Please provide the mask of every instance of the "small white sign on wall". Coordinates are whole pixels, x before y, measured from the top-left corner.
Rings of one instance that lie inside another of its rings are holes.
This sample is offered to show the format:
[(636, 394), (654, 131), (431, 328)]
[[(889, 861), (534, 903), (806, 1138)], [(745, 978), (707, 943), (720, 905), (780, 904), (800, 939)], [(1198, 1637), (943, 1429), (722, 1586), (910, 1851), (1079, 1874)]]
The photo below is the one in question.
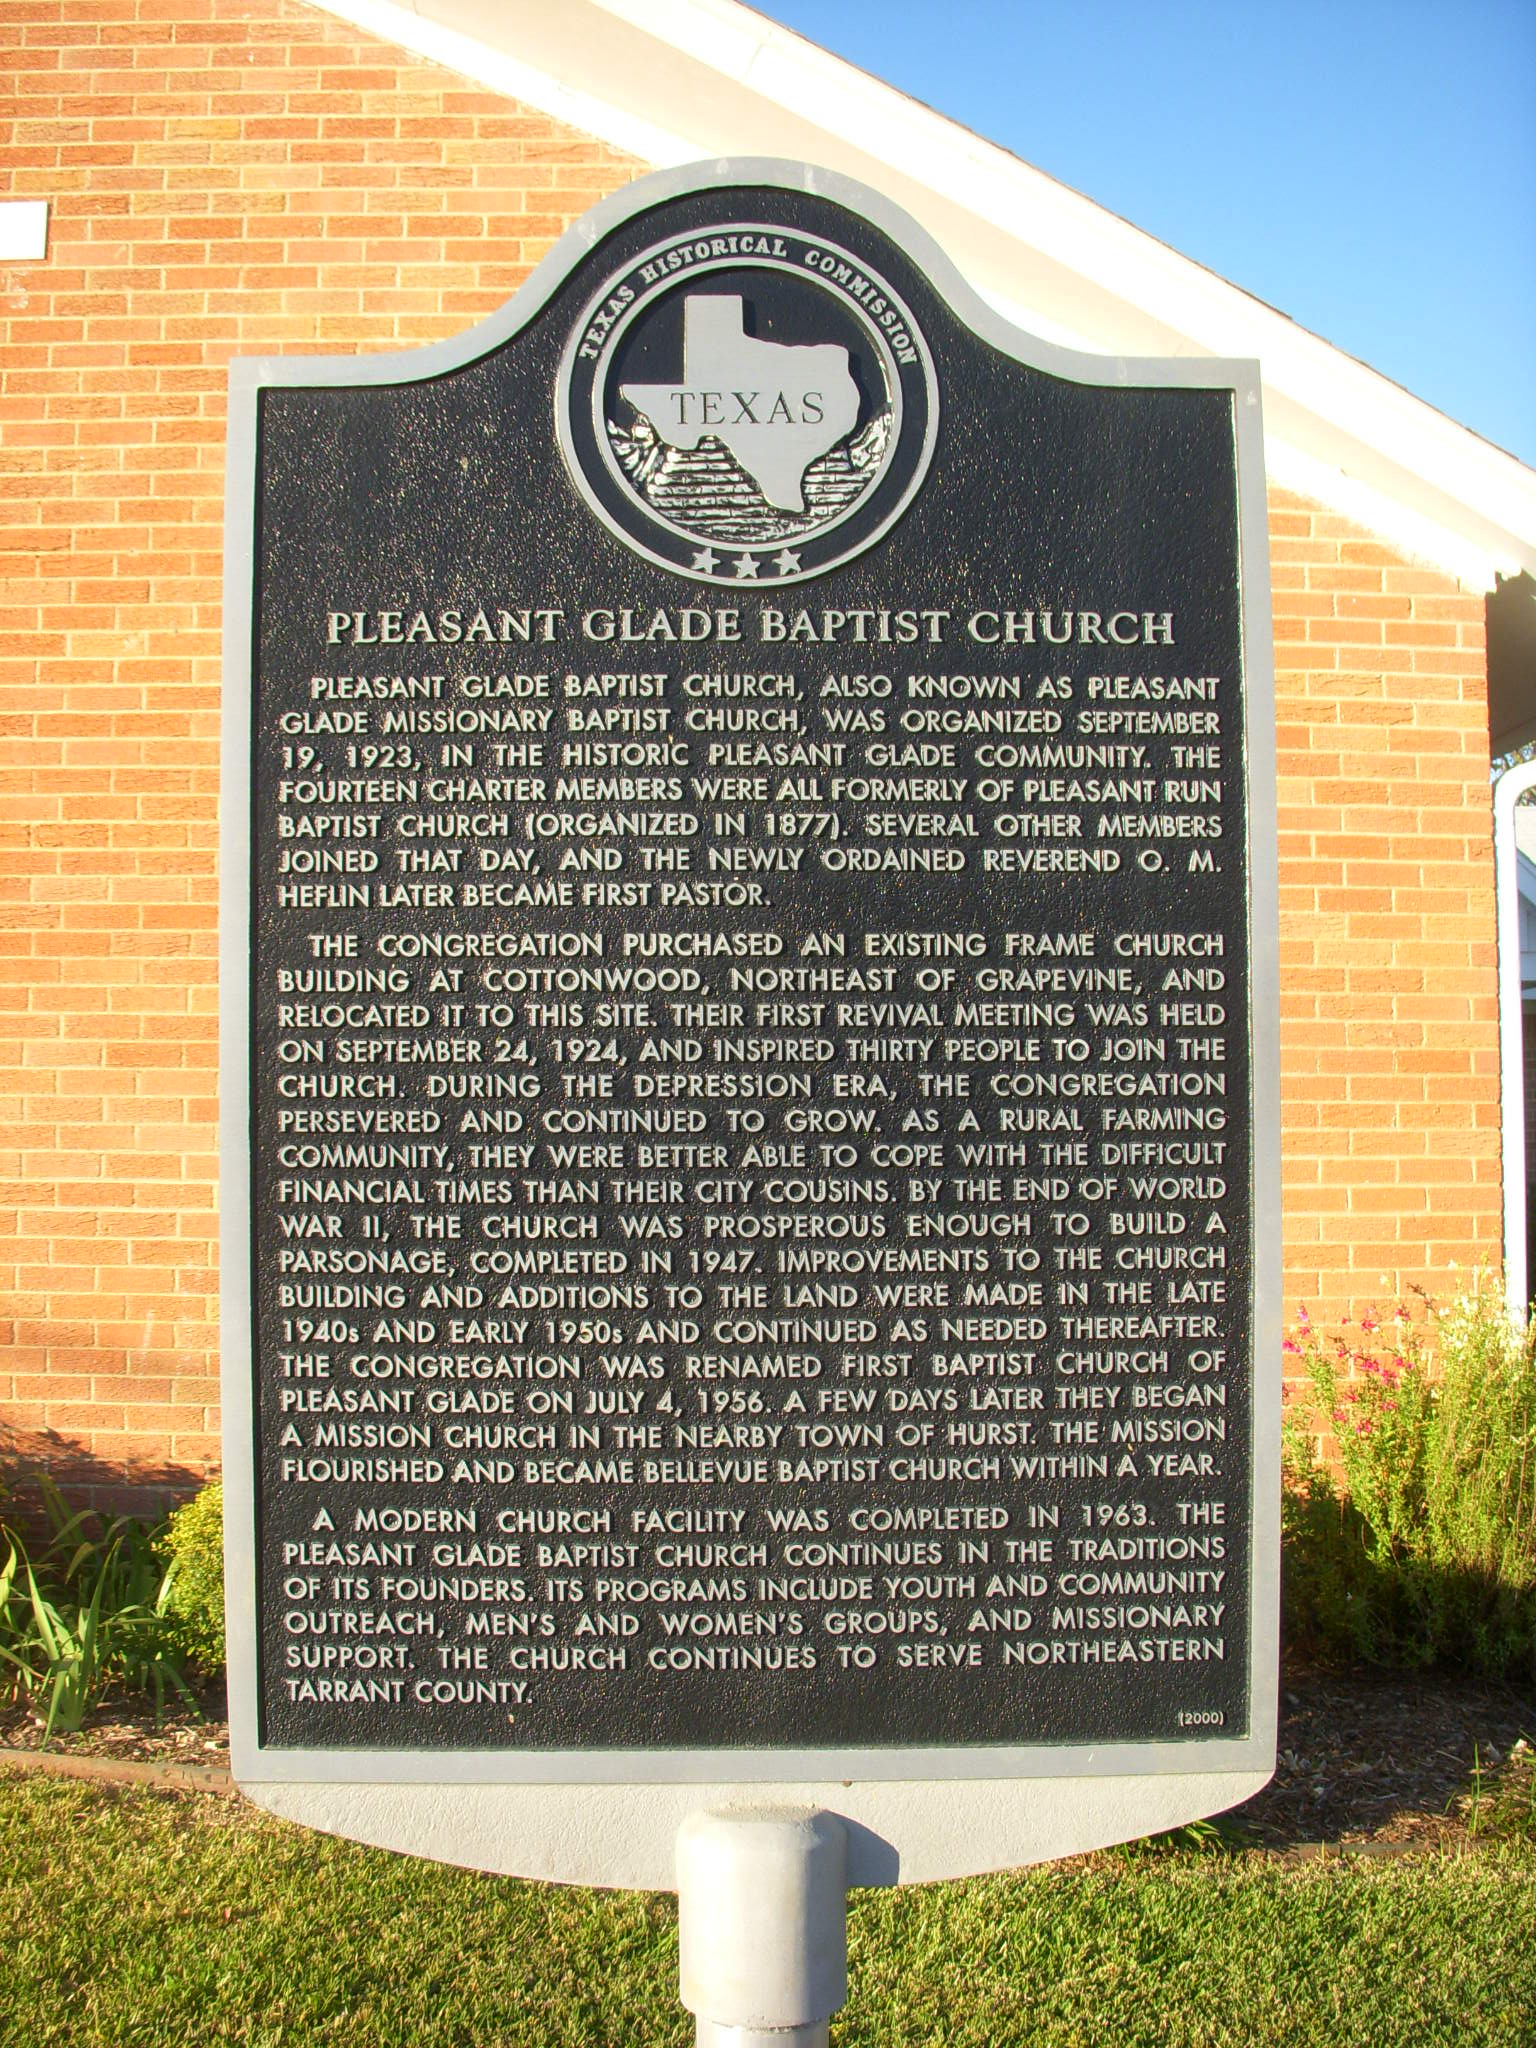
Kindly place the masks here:
[(0, 262), (42, 260), (46, 253), (48, 210), (47, 200), (11, 200), (0, 202)]

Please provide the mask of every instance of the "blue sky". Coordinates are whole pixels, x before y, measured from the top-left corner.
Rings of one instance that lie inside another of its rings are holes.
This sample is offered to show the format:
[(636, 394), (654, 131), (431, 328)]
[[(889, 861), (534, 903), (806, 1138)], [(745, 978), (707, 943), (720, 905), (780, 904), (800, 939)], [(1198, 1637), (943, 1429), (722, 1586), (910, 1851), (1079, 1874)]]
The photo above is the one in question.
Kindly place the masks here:
[(1263, 7), (1237, 0), (759, 0), (761, 11), (976, 130), (1262, 298), (1528, 463), (1536, 464), (1536, 0), (1283, 0)]

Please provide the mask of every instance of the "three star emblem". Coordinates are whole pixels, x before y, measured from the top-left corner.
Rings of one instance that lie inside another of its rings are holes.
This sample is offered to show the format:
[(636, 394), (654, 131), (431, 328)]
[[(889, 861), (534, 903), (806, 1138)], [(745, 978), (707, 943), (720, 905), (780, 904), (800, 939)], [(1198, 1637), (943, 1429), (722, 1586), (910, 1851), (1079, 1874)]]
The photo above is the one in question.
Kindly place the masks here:
[[(756, 580), (763, 565), (762, 558), (745, 551), (730, 561), (737, 581)], [(690, 564), (691, 570), (707, 575), (714, 575), (722, 558), (707, 544), (693, 553)], [(772, 565), (779, 578), (800, 573), (802, 564), (800, 554), (785, 548), (773, 558)]]

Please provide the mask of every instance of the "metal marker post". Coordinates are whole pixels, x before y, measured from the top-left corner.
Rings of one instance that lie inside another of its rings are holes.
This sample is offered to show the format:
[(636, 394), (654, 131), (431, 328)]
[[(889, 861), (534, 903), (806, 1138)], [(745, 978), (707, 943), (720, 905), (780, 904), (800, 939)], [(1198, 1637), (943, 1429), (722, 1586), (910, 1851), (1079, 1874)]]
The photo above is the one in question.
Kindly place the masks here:
[(847, 1834), (837, 1817), (812, 1807), (766, 1806), (695, 1812), (682, 1824), (677, 1839), (681, 2000), (696, 2015), (698, 2048), (827, 2048), (829, 2017), (846, 1999)]

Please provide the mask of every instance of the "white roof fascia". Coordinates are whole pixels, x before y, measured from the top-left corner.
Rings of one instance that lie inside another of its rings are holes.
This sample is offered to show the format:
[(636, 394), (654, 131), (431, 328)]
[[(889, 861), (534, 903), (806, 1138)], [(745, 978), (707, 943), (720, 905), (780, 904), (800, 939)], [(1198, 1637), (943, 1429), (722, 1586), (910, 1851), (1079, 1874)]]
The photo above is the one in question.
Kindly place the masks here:
[(1327, 505), (1473, 588), (1492, 589), (1495, 575), (1536, 570), (1536, 472), (1269, 306), (997, 146), (732, 0), (317, 0), (309, 3), (534, 107), (659, 169), (705, 158), (763, 156), (814, 162), (869, 184), (916, 216), (985, 298), (1017, 324), (1064, 345), (1099, 353), (1257, 357), (1263, 370), (1267, 465), (1273, 482)]
[[(449, 7), (421, 13), (413, 0), (305, 0), (319, 10), (349, 22), (369, 34), (457, 72), (470, 81), (524, 103), (659, 169), (691, 160), (699, 153), (686, 137), (563, 79), (533, 60), (455, 27), (449, 17), (462, 10)], [(532, 39), (523, 35), (526, 14), (544, 9), (525, 0), (510, 0), (501, 10), (508, 43), (520, 48)], [(572, 14), (586, 11), (581, 0), (573, 0)], [(551, 13), (559, 13), (562, 0), (552, 0)]]

